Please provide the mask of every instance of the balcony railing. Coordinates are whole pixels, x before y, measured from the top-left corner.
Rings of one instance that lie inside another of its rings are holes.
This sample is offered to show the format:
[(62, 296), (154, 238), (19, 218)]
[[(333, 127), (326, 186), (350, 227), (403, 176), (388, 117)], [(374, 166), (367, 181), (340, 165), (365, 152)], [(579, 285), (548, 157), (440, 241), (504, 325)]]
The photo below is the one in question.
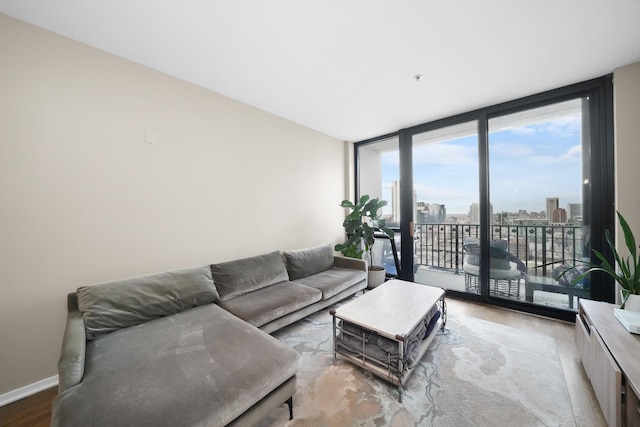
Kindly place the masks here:
[[(508, 251), (524, 262), (528, 269), (530, 275), (550, 277), (552, 269), (562, 264), (577, 265), (583, 260), (583, 253), (589, 253), (588, 247), (585, 251), (581, 225), (492, 225), (490, 232), (491, 240), (499, 239), (508, 240)], [(462, 271), (464, 262), (463, 243), (465, 237), (479, 238), (480, 226), (468, 224), (446, 224), (424, 223), (415, 225), (414, 235), (416, 260), (419, 265), (440, 269), (449, 270), (458, 273)]]

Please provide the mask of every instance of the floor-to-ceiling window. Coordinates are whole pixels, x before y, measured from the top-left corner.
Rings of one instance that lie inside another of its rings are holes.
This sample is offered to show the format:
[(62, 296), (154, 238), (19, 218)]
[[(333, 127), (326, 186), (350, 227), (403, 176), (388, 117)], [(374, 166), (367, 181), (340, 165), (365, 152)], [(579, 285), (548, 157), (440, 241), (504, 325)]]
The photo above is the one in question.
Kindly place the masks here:
[(377, 198), (387, 201), (387, 206), (383, 207), (382, 216), (386, 221), (386, 226), (397, 231), (393, 243), (383, 237), (378, 238), (379, 243), (373, 244), (373, 262), (384, 267), (388, 276), (398, 276), (399, 269), (399, 252), (401, 241), (401, 237), (399, 233), (400, 215), (400, 187), (399, 140), (397, 135), (392, 135), (367, 143), (360, 143), (358, 153), (358, 195), (368, 195), (372, 198)]
[(417, 267), (414, 274), (414, 282), (435, 285), (462, 292), (479, 293), (478, 281), (474, 280), (474, 286), (465, 286), (464, 244), (479, 237), (479, 179), (478, 124), (477, 119), (452, 125), (441, 127), (412, 135), (412, 155), (413, 187), (412, 212)]
[[(590, 140), (589, 132), (583, 132), (583, 116), (588, 117), (588, 97), (578, 97), (573, 99), (492, 117), (488, 122), (489, 181), (491, 214), (491, 246), (501, 245), (506, 255), (514, 257), (507, 270), (492, 268), (489, 277), (490, 292), (499, 297), (520, 300), (524, 298), (528, 302), (561, 308), (576, 309), (578, 299), (590, 297), (587, 281), (571, 284), (571, 275), (562, 275), (566, 269), (577, 268), (590, 253), (590, 242), (583, 237), (583, 184), (591, 179), (583, 165), (587, 163)], [(525, 283), (508, 287), (509, 274)], [(518, 275), (517, 264), (525, 274)]]
[(371, 194), (389, 201), (387, 219), (402, 230), (402, 278), (430, 285), (441, 286), (460, 296), (570, 320), (580, 298), (612, 299), (613, 286), (603, 278), (574, 284), (559, 276), (564, 269), (576, 267), (591, 256), (591, 248), (605, 249), (602, 235), (613, 223), (613, 182), (611, 81), (609, 76), (402, 130), (394, 134), (356, 144), (358, 194)]
[(362, 144), (358, 150), (359, 190), (360, 195), (367, 194), (373, 198), (378, 198), (388, 201), (388, 205), (383, 208), (383, 215), (389, 225), (398, 225), (400, 221), (399, 210), (399, 148), (397, 136), (392, 136), (367, 144)]

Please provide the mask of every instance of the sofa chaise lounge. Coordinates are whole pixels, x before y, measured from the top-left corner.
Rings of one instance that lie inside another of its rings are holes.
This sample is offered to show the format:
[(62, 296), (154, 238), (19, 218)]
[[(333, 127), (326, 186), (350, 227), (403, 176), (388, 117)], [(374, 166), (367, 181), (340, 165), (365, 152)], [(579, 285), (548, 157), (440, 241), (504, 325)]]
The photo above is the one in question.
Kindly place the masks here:
[(52, 426), (117, 426), (122, 425), (153, 426), (254, 426), (275, 408), (287, 402), (291, 413), (299, 361), (298, 353), (268, 334), (366, 288), (366, 266), (363, 261), (334, 256), (330, 244), (296, 251), (276, 252), (233, 261), (119, 280), (80, 288), (68, 296), (68, 315), (59, 364), (59, 394), (53, 402)]

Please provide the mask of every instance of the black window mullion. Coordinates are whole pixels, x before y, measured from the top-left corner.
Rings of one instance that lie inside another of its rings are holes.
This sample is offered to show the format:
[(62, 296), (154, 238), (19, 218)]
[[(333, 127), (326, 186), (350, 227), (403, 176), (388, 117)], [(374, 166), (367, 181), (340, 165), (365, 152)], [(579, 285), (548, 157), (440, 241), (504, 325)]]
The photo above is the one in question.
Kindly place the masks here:
[(402, 238), (401, 243), (401, 279), (409, 281), (414, 281), (414, 276), (413, 261), (414, 257), (413, 236), (414, 231), (413, 204), (413, 172), (412, 145), (411, 136), (404, 130), (399, 130), (399, 137), (400, 175), (400, 230)]
[(488, 299), (489, 292), (490, 238), (492, 217), (490, 218), (489, 176), (488, 130), (488, 119), (486, 114), (480, 114), (478, 118), (478, 133), (479, 175), (479, 206), (480, 210), (479, 214), (480, 226), (480, 274), (479, 278), (480, 282), (481, 295)]

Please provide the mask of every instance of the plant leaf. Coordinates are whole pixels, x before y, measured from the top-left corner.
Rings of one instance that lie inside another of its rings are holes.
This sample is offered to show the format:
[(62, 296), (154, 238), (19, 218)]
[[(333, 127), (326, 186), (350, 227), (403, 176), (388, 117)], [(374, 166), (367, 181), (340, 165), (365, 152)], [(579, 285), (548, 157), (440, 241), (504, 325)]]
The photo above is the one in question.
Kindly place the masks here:
[(388, 204), (386, 201), (375, 198), (371, 199), (369, 195), (362, 195), (355, 205), (348, 200), (343, 200), (340, 206), (350, 208), (351, 212), (346, 216), (343, 225), (347, 235), (347, 240), (340, 245), (336, 245), (336, 250), (339, 250), (343, 255), (357, 258), (361, 258), (365, 252), (369, 252), (375, 241), (375, 231), (379, 229), (386, 234), (393, 236), (393, 232), (386, 227), (386, 222), (379, 217), (381, 213), (380, 209)]
[(353, 208), (355, 207), (351, 201), (345, 199), (341, 202), (340, 206), (344, 208)]
[[(640, 294), (640, 260), (638, 257), (636, 241), (632, 231), (628, 223), (622, 215), (617, 211), (618, 218), (625, 237), (625, 242), (630, 254), (626, 259), (626, 264), (625, 268), (627, 269), (629, 278), (629, 291), (634, 294)], [(630, 273), (632, 269), (633, 273)]]
[(636, 256), (636, 244), (634, 236), (630, 227), (627, 222), (621, 214), (617, 212), (621, 227), (623, 230), (627, 247), (635, 262)]
[(370, 197), (369, 195), (363, 195), (358, 202), (356, 208), (360, 209), (360, 211), (365, 204), (366, 204)]
[(394, 237), (394, 232), (393, 230), (386, 227), (386, 223), (384, 224), (379, 224), (379, 229), (390, 238), (393, 239)]

